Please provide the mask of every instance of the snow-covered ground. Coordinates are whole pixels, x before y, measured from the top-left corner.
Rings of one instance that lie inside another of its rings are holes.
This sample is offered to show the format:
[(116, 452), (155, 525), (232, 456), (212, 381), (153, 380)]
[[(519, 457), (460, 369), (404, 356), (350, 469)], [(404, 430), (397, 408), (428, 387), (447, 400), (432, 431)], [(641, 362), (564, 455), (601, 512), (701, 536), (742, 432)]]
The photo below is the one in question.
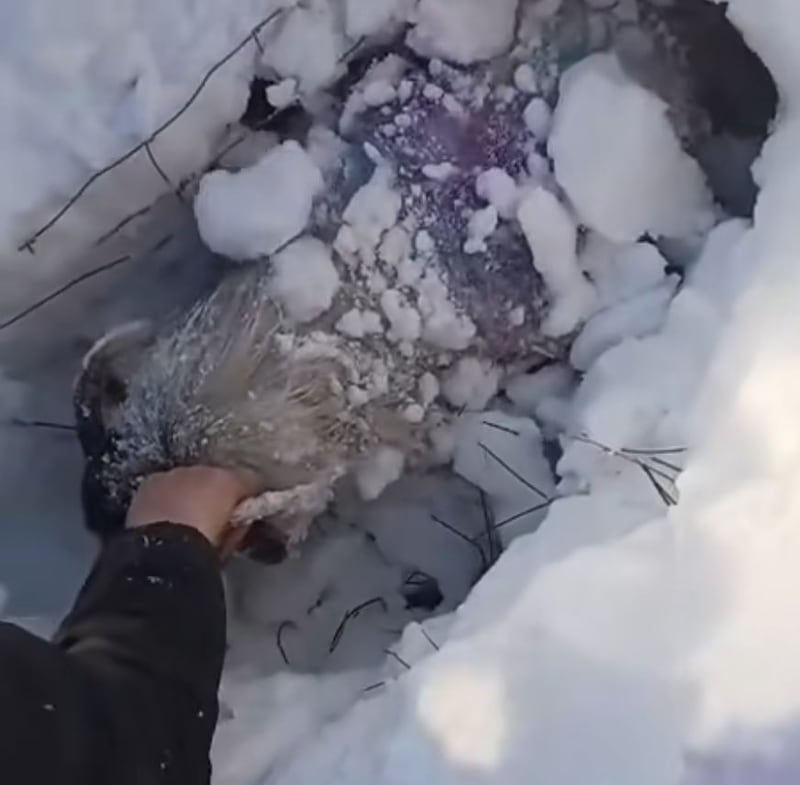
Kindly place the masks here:
[[(490, 221), (464, 220), (465, 240), (480, 243), (505, 224), (523, 232), (553, 303), (543, 329), (555, 337), (577, 331), (569, 362), (510, 379), (494, 377), (479, 363), (457, 365), (444, 393), (466, 404), (489, 401), (490, 413), (467, 412), (447, 439), (460, 480), (440, 473), (403, 481), (366, 507), (344, 498), (316, 525), (302, 557), (269, 569), (241, 560), (231, 568), (232, 646), (223, 691), (224, 711), (214, 749), (216, 782), (226, 785), (277, 783), (586, 783), (790, 783), (800, 778), (800, 603), (795, 566), (800, 559), (796, 473), (800, 467), (798, 344), (800, 161), (800, 65), (795, 35), (800, 15), (792, 0), (731, 0), (728, 13), (772, 72), (782, 95), (778, 119), (755, 170), (761, 191), (753, 220), (729, 218), (713, 206), (701, 171), (680, 146), (658, 98), (634, 82), (608, 54), (589, 58), (566, 72), (552, 119), (531, 108), (519, 120), (545, 141), (527, 163), (528, 181), (485, 176), (478, 192), (495, 211)], [(130, 18), (88, 2), (72, 16), (41, 0), (8, 19), (9, 95), (32, 113), (9, 113), (0, 132), (0, 154), (29, 190), (2, 192), (0, 236), (13, 246), (94, 169), (155, 128), (220, 54), (269, 12), (269, 3), (127, 3)], [(86, 342), (114, 323), (179, 306), (213, 285), (220, 267), (200, 246), (188, 210), (165, 211), (135, 242), (143, 257), (59, 301), (3, 334), (2, 416), (69, 422), (67, 381)], [(415, 25), (408, 41), (421, 53), (465, 63), (499, 54), (511, 46), (516, 21), (528, 32), (560, 3), (474, 0), (348, 0), (342, 3), (315, 2), (281, 27), (263, 59), (292, 89), (315, 90), (335, 76), (341, 56), (358, 36), (391, 30), (405, 17)], [(91, 549), (81, 534), (76, 499), (79, 456), (68, 432), (4, 427), (0, 572), (12, 615), (52, 616), (67, 602)], [(162, 188), (145, 160), (112, 175), (115, 198), (80, 207), (58, 253), (57, 234), (36, 256), (5, 254), (7, 313), (82, 269), (71, 254)], [(264, 162), (242, 175), (208, 178), (196, 205), (203, 235), (210, 244), (229, 242), (215, 198), (239, 224), (227, 253), (242, 259), (278, 248), (293, 232), (250, 219), (223, 191), (238, 177), (252, 199), (271, 199), (256, 175)], [(219, 82), (220, 97), (181, 122), (198, 140), (158, 152), (179, 178), (200, 165), (243, 101), (252, 61)], [(357, 111), (398, 101), (399, 84), (378, 80), (360, 95)], [(294, 219), (320, 187), (311, 176), (290, 182)], [(319, 306), (299, 292), (288, 252), (284, 289), (302, 311)], [(476, 485), (485, 492), (498, 539), (491, 547)], [(536, 77), (523, 69), (511, 78), (521, 92), (534, 94)], [(434, 618), (423, 607), (432, 575), (440, 594)], [(493, 548), (505, 552), (473, 588)], [(111, 98), (138, 73), (129, 102)], [(97, 104), (80, 113), (82, 86)], [(72, 103), (54, 99), (73, 80)], [(35, 47), (54, 54), (30, 67)]]

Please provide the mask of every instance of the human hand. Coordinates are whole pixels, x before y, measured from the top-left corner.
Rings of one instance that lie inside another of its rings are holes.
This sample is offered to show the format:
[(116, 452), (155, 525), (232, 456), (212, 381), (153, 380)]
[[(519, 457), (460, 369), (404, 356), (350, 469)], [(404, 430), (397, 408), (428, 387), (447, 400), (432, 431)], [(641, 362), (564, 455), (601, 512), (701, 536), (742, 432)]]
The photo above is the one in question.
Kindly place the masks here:
[(192, 527), (205, 536), (211, 544), (226, 556), (234, 552), (246, 535), (247, 527), (233, 527), (231, 523), (232, 513), (239, 503), (257, 492), (255, 479), (249, 472), (207, 467), (187, 467), (152, 475), (144, 479), (133, 499), (127, 515), (127, 528), (135, 528), (161, 522), (169, 522)]

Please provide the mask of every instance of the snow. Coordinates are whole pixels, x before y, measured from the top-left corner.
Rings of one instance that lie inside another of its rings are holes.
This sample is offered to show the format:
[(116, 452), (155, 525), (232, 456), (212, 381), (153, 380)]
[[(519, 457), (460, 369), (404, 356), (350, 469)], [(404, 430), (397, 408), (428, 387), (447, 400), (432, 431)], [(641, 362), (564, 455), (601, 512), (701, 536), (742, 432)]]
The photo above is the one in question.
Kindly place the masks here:
[(394, 23), (404, 20), (409, 12), (409, 0), (345, 0), (345, 26), (348, 37), (355, 39), (383, 32)]
[(314, 199), (324, 186), (321, 173), (307, 153), (295, 141), (288, 141), (268, 152), (255, 166), (236, 173), (219, 170), (206, 175), (201, 183), (194, 207), (200, 233), (205, 243), (215, 252), (240, 261), (250, 260), (270, 255), (302, 231), (308, 223)]
[(522, 92), (532, 94), (538, 92), (538, 81), (534, 70), (529, 64), (523, 64), (518, 66), (514, 73), (514, 83), (516, 88)]
[(262, 63), (283, 78), (291, 77), (297, 80), (303, 93), (308, 93), (329, 83), (336, 77), (340, 66), (340, 58), (346, 48), (344, 34), (339, 28), (335, 11), (328, 3), (316, 1), (305, 7), (294, 8), (281, 18), (274, 32), (264, 37)]
[(523, 114), (523, 118), (526, 126), (533, 136), (540, 141), (545, 141), (549, 137), (553, 121), (552, 112), (549, 105), (545, 99), (537, 96), (532, 99), (527, 105)]
[(274, 256), (271, 261), (272, 270), (269, 281), (269, 292), (285, 310), (287, 316), (294, 322), (300, 324), (312, 321), (323, 314), (331, 307), (334, 297), (340, 286), (340, 279), (327, 246), (318, 239), (311, 237), (301, 237)]
[[(347, 531), (242, 585), (251, 612), (264, 623), (266, 644), (248, 646), (251, 670), (229, 670), (222, 698), (233, 714), (220, 725), (215, 751), (216, 780), (231, 785), (306, 783), (528, 783), (533, 770), (542, 782), (674, 785), (797, 781), (800, 678), (798, 563), (798, 302), (800, 89), (796, 35), (799, 10), (789, 0), (731, 1), (728, 10), (781, 82), (782, 113), (756, 170), (762, 189), (754, 222), (735, 220), (714, 228), (677, 291), (662, 253), (641, 235), (679, 237), (705, 232), (714, 216), (700, 173), (680, 149), (659, 100), (623, 75), (607, 55), (589, 59), (565, 77), (550, 142), (557, 179), (578, 219), (559, 200), (561, 189), (525, 191), (523, 202), (505, 180), (506, 202), (488, 188), (481, 196), (506, 220), (517, 216), (554, 300), (550, 330), (580, 332), (570, 358), (580, 371), (557, 363), (501, 384), (500, 371), (473, 360), (420, 377), (419, 403), (401, 404), (397, 414), (413, 421), (441, 393), (452, 405), (484, 407), (502, 389), (495, 411), (465, 414), (454, 430), (442, 425), (429, 436), (441, 454), (455, 453), (457, 470), (486, 492), (495, 522), (540, 507), (498, 530), (506, 552), (452, 614), (476, 576), (482, 520), (461, 539), (430, 523), (430, 507), (392, 497), (378, 513), (380, 550), (364, 535), (363, 520), (343, 511)], [(7, 125), (0, 139), (10, 184), (0, 208), (0, 237), (8, 242), (45, 202), (65, 192), (182, 100), (204, 70), (256, 19), (244, 5), (118, 3), (113, 11), (87, 0), (66, 12), (41, 0), (12, 11), (2, 58), (11, 61)], [(20, 563), (58, 566), (49, 545), (67, 536), (61, 501), (74, 496), (75, 445), (6, 428), (5, 513), (35, 531)], [(297, 184), (309, 209), (318, 185), (297, 174), (305, 164), (286, 168), (286, 182), (219, 172), (230, 195), (205, 216), (205, 228), (233, 259), (258, 258), (304, 230), (309, 214), (286, 204)], [(85, 333), (100, 332), (126, 312), (99, 286), (57, 315), (36, 343), (29, 335), (6, 351), (20, 372), (38, 356), (38, 385), (24, 393), (27, 413), (62, 412), (69, 395), (51, 393)], [(407, 615), (388, 613), (382, 639), (354, 629), (329, 663), (328, 643), (344, 612), (383, 590), (425, 555), (432, 574), (459, 560), (444, 615), (421, 625)], [(286, 78), (326, 81), (337, 70), (346, 32), (382, 27), (399, 3), (347, 1), (328, 14), (319, 2), (302, 9), (293, 51), (283, 25)], [(508, 49), (506, 3), (422, 1), (410, 41), (461, 63)], [(165, 148), (177, 174), (193, 168), (212, 135), (241, 108), (255, 49), (225, 75), (210, 99)], [(433, 274), (407, 271), (418, 301), (388, 295), (389, 310), (414, 307), (423, 338), (444, 349), (465, 349), (480, 338)], [(351, 203), (347, 221), (353, 253), (380, 248), (402, 213), (390, 173), (378, 165), (372, 184)], [(313, 311), (329, 299), (297, 286), (301, 269), (316, 257), (327, 294), (336, 288), (318, 244), (311, 253), (290, 246), (281, 255), (291, 293)], [(371, 497), (401, 474), (403, 455), (388, 447), (363, 464), (356, 483)], [(340, 333), (357, 341), (384, 329), (379, 314), (358, 307), (338, 319)], [(284, 673), (274, 634), (288, 614), (314, 629), (288, 632), (294, 674)], [(390, 491), (403, 495), (422, 482), (448, 505), (456, 492), (428, 474)], [(5, 297), (18, 297), (36, 271), (14, 259)], [(40, 489), (47, 476), (47, 506), (19, 506), (15, 486)], [(335, 586), (333, 609), (323, 622), (307, 612), (328, 584)], [(668, 508), (641, 465), (681, 478), (662, 482), (677, 503)], [(138, 270), (107, 285), (124, 294), (146, 277)], [(536, 2), (530, 13), (543, 17), (555, 15), (559, 2)], [(5, 567), (13, 604), (25, 578)], [(559, 440), (557, 478), (543, 442)], [(109, 100), (137, 75), (136, 96)], [(434, 257), (434, 238), (418, 233), (417, 242)], [(172, 278), (156, 278), (158, 294), (171, 293)], [(193, 265), (179, 279), (193, 282), (198, 259), (187, 251)], [(374, 385), (388, 385), (389, 371), (376, 369)], [(579, 250), (577, 222), (591, 230)], [(386, 567), (384, 534), (396, 551)], [(164, 187), (133, 184), (137, 195)], [(539, 491), (517, 480), (492, 453)], [(443, 520), (464, 521), (456, 507)]]
[(482, 410), (494, 396), (497, 392), (500, 379), (500, 373), (498, 369), (473, 357), (467, 357), (461, 359), (443, 381), (441, 388), (442, 395), (451, 405), (458, 409), (465, 408), (472, 410)]
[(357, 486), (362, 498), (366, 500), (375, 500), (382, 494), (387, 487), (399, 479), (404, 468), (405, 458), (399, 450), (386, 446), (380, 448), (373, 454), (364, 459), (357, 471), (356, 476)]
[(422, 322), (418, 311), (406, 302), (404, 296), (396, 289), (387, 289), (381, 296), (381, 308), (390, 325), (388, 335), (389, 339), (398, 343), (404, 341), (415, 342), (420, 338), (422, 329)]
[(505, 171), (496, 167), (481, 172), (476, 179), (476, 194), (495, 208), (500, 216), (507, 220), (515, 214), (519, 199), (518, 187), (513, 178)]
[(393, 173), (386, 167), (377, 165), (370, 181), (356, 192), (344, 213), (344, 218), (355, 233), (358, 239), (366, 248), (373, 249), (377, 246), (383, 234), (397, 223), (402, 204), (402, 197), (392, 189)]
[(578, 265), (577, 254), (577, 227), (566, 209), (553, 194), (541, 187), (537, 187), (526, 196), (518, 210), (518, 218), (533, 257), (533, 263), (544, 279), (553, 300), (543, 331), (558, 337), (571, 332), (593, 312), (596, 301), (596, 293), (592, 286), (584, 277)]
[(281, 109), (286, 107), (293, 103), (297, 98), (297, 90), (298, 86), (297, 81), (293, 78), (287, 78), (276, 84), (271, 85), (266, 89), (267, 98), (270, 104), (277, 109)]
[(566, 191), (582, 222), (609, 239), (620, 243), (633, 242), (646, 233), (669, 237), (685, 237), (707, 229), (712, 225), (711, 199), (698, 164), (684, 152), (666, 114), (666, 105), (654, 94), (641, 87), (625, 74), (614, 55), (599, 54), (582, 61), (566, 72), (561, 81), (561, 96), (555, 113), (548, 151), (554, 161), (556, 178)]
[(493, 204), (479, 210), (474, 211), (468, 222), (467, 237), (464, 246), (465, 252), (469, 254), (483, 253), (487, 250), (486, 240), (496, 231), (499, 221), (498, 210)]
[(408, 44), (419, 54), (463, 64), (468, 64), (491, 58), (508, 50), (513, 42), (517, 5), (517, 0), (494, 0), (490, 3), (480, 0), (421, 0), (411, 18), (416, 23), (408, 36)]

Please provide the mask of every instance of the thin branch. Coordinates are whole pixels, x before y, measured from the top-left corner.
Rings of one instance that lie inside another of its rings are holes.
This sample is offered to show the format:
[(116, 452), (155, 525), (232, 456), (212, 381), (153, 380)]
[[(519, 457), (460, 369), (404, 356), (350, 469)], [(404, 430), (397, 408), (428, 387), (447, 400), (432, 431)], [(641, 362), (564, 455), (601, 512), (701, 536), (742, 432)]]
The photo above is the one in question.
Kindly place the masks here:
[(487, 538), (489, 554), (489, 560), (492, 565), (497, 560), (497, 544), (495, 534), (495, 529), (492, 512), (489, 508), (487, 496), (483, 490), (479, 488), (479, 494), (481, 502), (485, 528), (485, 534)]
[(348, 622), (359, 616), (362, 611), (377, 604), (381, 605), (384, 612), (387, 612), (387, 607), (385, 601), (380, 597), (375, 597), (363, 603), (348, 611), (342, 619), (335, 632), (329, 647), (329, 653), (332, 654), (338, 646), (342, 638)]
[(663, 486), (657, 480), (652, 468), (643, 463), (638, 464), (649, 480), (655, 489), (662, 501), (669, 507), (677, 505), (677, 500), (673, 498)]
[(17, 418), (1, 424), (11, 427), (30, 428), (46, 429), (68, 432), (77, 432), (76, 426), (47, 421), (35, 420), (24, 420)]
[(504, 433), (518, 437), (520, 436), (520, 432), (511, 428), (504, 426), (498, 424), (487, 420), (483, 420), (482, 424), (488, 427)]
[(420, 623), (419, 628), (422, 634), (426, 639), (433, 649), (440, 652), (440, 648), (431, 637), (422, 625)]
[(394, 659), (399, 663), (407, 670), (411, 670), (411, 666), (401, 657), (397, 653), (390, 649), (383, 649), (384, 653)]
[(124, 218), (110, 230), (98, 238), (94, 243), (95, 247), (100, 246), (118, 233), (129, 224), (138, 218), (142, 217), (147, 214), (152, 210), (153, 205), (151, 204), (130, 214)]
[(495, 532), (541, 510), (549, 508), (556, 501), (553, 499), (516, 514), (496, 524), (494, 527)]
[(511, 475), (526, 487), (548, 501), (548, 496), (524, 477), (489, 448), (482, 442), (478, 445), (483, 451)]
[(483, 550), (478, 543), (471, 539), (465, 534), (453, 526), (434, 514), (431, 514), (431, 519), (436, 523), (467, 543), (479, 552), (483, 569), (488, 569), (489, 564), (487, 562), (486, 556)]
[(207, 71), (202, 80), (182, 106), (177, 110), (147, 138), (101, 169), (91, 175), (58, 212), (27, 239), (19, 245), (18, 250), (32, 249), (34, 243), (58, 223), (96, 182), (106, 174), (120, 166), (148, 147), (152, 142), (184, 115), (199, 97), (213, 76), (244, 49), (252, 40), (254, 35), (258, 35), (263, 29), (287, 9), (278, 8), (248, 32), (245, 38)]
[(284, 647), (282, 639), (282, 636), (285, 629), (290, 629), (297, 630), (297, 626), (292, 620), (288, 620), (281, 623), (281, 624), (278, 628), (276, 635), (276, 643), (279, 651), (284, 662), (287, 666), (290, 666), (290, 662)]
[(133, 259), (130, 255), (125, 255), (79, 276), (41, 299), (9, 319), (0, 324), (0, 331), (7, 329), (17, 323), (71, 289), (89, 279), (123, 264)]

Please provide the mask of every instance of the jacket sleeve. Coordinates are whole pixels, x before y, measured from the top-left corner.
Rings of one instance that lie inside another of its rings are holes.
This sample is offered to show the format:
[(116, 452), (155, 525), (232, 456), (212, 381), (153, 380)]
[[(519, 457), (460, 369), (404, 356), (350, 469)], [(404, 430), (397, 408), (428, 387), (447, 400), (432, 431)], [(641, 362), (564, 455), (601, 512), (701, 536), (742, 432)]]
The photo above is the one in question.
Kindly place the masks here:
[(222, 667), (226, 639), (224, 597), (217, 556), (207, 541), (193, 529), (171, 524), (160, 524), (123, 533), (106, 545), (72, 610), (50, 645), (10, 625), (0, 625), (0, 773), (8, 784), (131, 785), (206, 783), (210, 780), (209, 751), (218, 713), (217, 693)]

